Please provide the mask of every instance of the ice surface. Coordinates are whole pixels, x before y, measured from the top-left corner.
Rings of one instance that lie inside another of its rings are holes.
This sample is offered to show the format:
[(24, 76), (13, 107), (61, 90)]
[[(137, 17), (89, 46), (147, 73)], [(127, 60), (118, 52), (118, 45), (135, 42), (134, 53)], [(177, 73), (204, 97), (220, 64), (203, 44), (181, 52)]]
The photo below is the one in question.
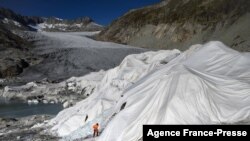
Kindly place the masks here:
[(140, 53), (145, 51), (144, 49), (123, 45), (113, 43), (96, 41), (87, 37), (99, 33), (97, 32), (64, 32), (66, 33), (58, 32), (42, 32), (34, 33), (29, 32), (23, 36), (27, 36), (33, 42), (35, 42), (36, 47), (31, 50), (35, 56), (42, 56), (43, 60), (39, 64), (31, 66), (25, 70), (20, 76), (25, 82), (40, 80), (44, 78), (48, 78), (50, 80), (57, 80), (61, 81), (73, 76), (82, 76), (91, 72), (95, 72), (101, 70), (106, 70), (114, 67), (120, 64), (123, 59), (129, 54)]

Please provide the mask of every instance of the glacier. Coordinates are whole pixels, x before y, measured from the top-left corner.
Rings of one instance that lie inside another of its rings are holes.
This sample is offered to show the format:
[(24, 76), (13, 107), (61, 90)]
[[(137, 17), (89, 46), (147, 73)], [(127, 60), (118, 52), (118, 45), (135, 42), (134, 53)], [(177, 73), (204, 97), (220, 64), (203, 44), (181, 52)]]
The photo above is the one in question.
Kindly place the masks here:
[(191, 46), (187, 51), (181, 52), (178, 50), (165, 50), (147, 52), (136, 55), (130, 55), (125, 58), (120, 65), (113, 69), (107, 70), (101, 82), (96, 86), (96, 90), (88, 98), (81, 101), (74, 106), (64, 110), (46, 124), (50, 133), (63, 137), (62, 140), (67, 140), (86, 139), (92, 136), (91, 125), (96, 122), (100, 122), (102, 135), (97, 140), (104, 141), (139, 141), (142, 137), (142, 125), (147, 124), (225, 124), (250, 123), (250, 53), (241, 53), (231, 49), (222, 43), (214, 41), (202, 45), (200, 44)]

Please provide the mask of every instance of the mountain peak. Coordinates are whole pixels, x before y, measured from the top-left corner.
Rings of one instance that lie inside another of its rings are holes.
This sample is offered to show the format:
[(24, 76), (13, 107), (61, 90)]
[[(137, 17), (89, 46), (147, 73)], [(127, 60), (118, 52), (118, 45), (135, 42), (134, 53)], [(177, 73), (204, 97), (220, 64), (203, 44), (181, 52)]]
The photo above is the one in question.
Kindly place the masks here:
[(26, 30), (30, 30), (31, 28), (36, 30), (55, 31), (59, 31), (65, 32), (70, 31), (68, 32), (87, 31), (99, 31), (103, 29), (103, 26), (100, 25), (95, 23), (94, 20), (89, 17), (85, 16), (70, 20), (68, 19), (62, 19), (54, 16), (46, 18), (45, 17), (29, 16), (24, 16), (17, 14), (11, 10), (9, 9), (4, 8), (0, 8), (0, 22), (4, 23), (7, 27), (16, 29), (16, 28), (20, 29), (21, 28)]

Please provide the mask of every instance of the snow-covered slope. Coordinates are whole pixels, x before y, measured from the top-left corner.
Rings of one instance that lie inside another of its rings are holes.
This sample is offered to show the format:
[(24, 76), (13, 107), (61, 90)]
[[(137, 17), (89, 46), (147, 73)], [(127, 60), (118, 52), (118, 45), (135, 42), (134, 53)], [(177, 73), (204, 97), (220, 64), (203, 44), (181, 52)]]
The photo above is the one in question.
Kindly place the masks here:
[(99, 122), (104, 130), (98, 140), (105, 141), (138, 141), (142, 136), (141, 130), (143, 124), (220, 124), (227, 123), (250, 122), (250, 53), (240, 53), (230, 49), (220, 42), (211, 42), (204, 45), (194, 45), (188, 50), (180, 54), (179, 50), (167, 51), (149, 52), (136, 55), (131, 55), (124, 59), (120, 66), (108, 71), (94, 93), (88, 98), (80, 102), (74, 106), (59, 113), (57, 117), (50, 121), (48, 125), (52, 127), (50, 131), (60, 136), (64, 136), (64, 140), (72, 140), (91, 136), (91, 125), (95, 122)]

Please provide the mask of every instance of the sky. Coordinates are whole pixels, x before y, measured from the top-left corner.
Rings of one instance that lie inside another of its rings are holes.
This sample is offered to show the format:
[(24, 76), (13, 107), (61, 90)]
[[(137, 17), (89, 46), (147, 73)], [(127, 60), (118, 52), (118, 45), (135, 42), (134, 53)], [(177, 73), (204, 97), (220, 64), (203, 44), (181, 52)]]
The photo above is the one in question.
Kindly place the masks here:
[(0, 0), (0, 7), (8, 8), (19, 14), (27, 16), (38, 16), (49, 17), (53, 16), (64, 19), (72, 19), (80, 17), (89, 16), (98, 23), (103, 25), (107, 25), (111, 23), (115, 19), (121, 16), (127, 12), (131, 9), (138, 8), (153, 4), (158, 2), (161, 0)]

